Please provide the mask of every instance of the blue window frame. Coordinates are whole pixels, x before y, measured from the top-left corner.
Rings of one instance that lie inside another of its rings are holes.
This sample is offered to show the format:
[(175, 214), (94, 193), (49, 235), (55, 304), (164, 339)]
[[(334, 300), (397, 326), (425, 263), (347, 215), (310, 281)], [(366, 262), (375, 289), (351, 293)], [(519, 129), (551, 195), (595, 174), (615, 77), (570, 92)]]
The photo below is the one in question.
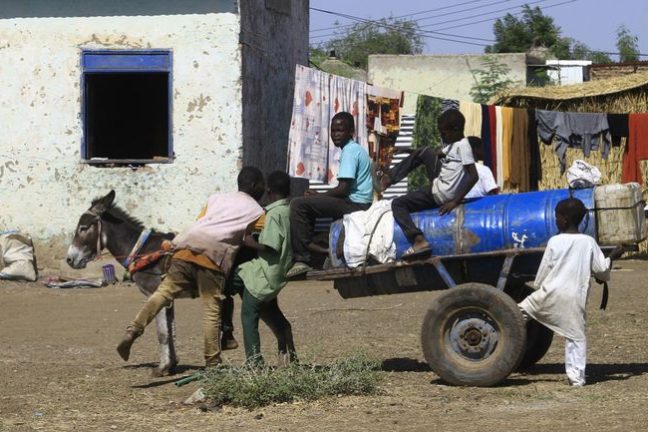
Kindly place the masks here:
[(81, 102), (82, 106), (83, 138), (81, 153), (83, 161), (94, 164), (124, 164), (167, 163), (173, 161), (172, 124), (172, 54), (170, 50), (83, 50), (81, 58), (82, 73), (81, 84), (82, 93)]

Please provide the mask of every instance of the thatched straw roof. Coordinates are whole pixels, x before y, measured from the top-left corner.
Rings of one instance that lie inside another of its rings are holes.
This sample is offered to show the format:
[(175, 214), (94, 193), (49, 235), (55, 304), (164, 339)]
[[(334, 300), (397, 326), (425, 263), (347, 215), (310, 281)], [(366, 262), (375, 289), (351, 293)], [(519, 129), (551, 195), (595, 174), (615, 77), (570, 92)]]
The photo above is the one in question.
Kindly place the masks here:
[(509, 105), (514, 99), (531, 99), (542, 100), (563, 101), (604, 96), (634, 90), (648, 85), (648, 73), (637, 73), (618, 77), (601, 80), (589, 81), (581, 84), (560, 86), (534, 87), (523, 87), (510, 89), (501, 94), (497, 95), (490, 103), (498, 105)]

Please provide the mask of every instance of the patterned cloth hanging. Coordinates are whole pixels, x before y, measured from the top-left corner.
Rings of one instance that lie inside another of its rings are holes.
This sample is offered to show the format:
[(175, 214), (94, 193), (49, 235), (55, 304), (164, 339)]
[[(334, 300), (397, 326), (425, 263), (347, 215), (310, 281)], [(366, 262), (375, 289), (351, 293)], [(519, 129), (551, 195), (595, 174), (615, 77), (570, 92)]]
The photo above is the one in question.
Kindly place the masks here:
[(289, 132), (288, 159), (288, 172), (291, 176), (326, 182), (335, 182), (339, 166), (340, 150), (333, 145), (329, 135), (330, 122), (335, 114), (344, 111), (350, 112), (355, 117), (356, 131), (356, 141), (367, 149), (366, 108), (366, 83), (341, 77), (299, 65), (296, 66), (292, 119)]

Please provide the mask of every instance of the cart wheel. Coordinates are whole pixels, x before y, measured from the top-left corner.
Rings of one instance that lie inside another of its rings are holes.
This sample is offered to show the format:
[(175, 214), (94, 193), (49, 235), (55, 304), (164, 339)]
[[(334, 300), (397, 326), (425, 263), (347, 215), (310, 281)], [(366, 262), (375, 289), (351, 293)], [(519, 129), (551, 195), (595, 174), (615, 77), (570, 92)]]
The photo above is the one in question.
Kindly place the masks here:
[(483, 386), (491, 386), (506, 378), (517, 366), (523, 354), (526, 340), (525, 323), (516, 303), (506, 294), (488, 285), (475, 283), (467, 283), (453, 288), (442, 294), (432, 303), (425, 316), (422, 329), (422, 345), (425, 358), (432, 370), (443, 380), (454, 385)]
[[(553, 340), (553, 331), (532, 318), (526, 325), (527, 333), (527, 341), (525, 351), (519, 365), (516, 370), (526, 370), (538, 362), (548, 352)], [(535, 290), (525, 285), (514, 291), (515, 295), (512, 296), (516, 302), (520, 302)]]
[(553, 340), (554, 332), (540, 323), (534, 320), (530, 320), (526, 325), (527, 333), (527, 341), (525, 350), (522, 358), (517, 368), (520, 371), (528, 369), (539, 361), (548, 352)]

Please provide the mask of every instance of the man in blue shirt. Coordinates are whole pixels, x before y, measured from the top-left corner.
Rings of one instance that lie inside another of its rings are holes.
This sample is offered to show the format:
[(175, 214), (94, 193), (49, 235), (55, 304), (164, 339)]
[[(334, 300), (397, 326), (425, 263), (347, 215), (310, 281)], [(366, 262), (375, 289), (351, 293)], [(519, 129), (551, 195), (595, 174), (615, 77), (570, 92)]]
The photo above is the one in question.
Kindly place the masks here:
[(310, 270), (310, 252), (323, 252), (321, 248), (312, 243), (314, 224), (315, 218), (328, 218), (339, 219), (345, 214), (360, 210), (365, 210), (369, 208), (373, 200), (373, 183), (371, 169), (371, 160), (367, 151), (352, 139), (355, 129), (353, 116), (347, 112), (340, 112), (333, 117), (330, 129), (330, 136), (335, 146), (342, 149), (338, 178), (338, 185), (324, 193), (319, 193), (312, 190), (306, 191), (305, 196), (293, 199), (290, 205), (290, 214), (291, 234), (294, 264), (288, 272), (288, 277), (295, 277)]

